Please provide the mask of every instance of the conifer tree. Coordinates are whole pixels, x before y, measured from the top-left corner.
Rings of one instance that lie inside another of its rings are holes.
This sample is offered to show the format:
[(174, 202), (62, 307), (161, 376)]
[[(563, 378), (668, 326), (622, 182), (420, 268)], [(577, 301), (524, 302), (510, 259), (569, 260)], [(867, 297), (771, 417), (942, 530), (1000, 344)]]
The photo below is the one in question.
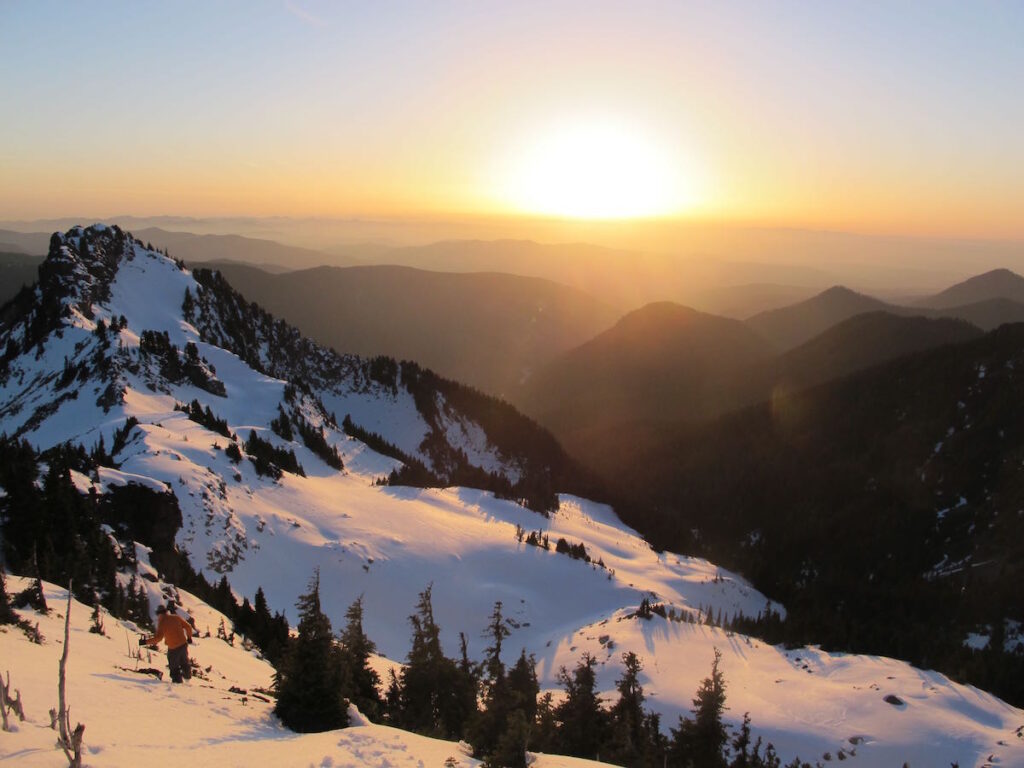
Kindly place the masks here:
[(389, 672), (389, 680), (384, 699), (384, 705), (387, 721), (396, 726), (403, 722), (403, 699), (401, 683), (393, 668)]
[(458, 676), (458, 666), (444, 655), (440, 643), (440, 629), (434, 619), (431, 598), (432, 586), (428, 586), (419, 596), (415, 613), (408, 618), (413, 629), (411, 647), (400, 680), (401, 702), (399, 708), (398, 726), (428, 735), (451, 738), (461, 738), (465, 727), (465, 719), (457, 697), (449, 683)]
[(289, 628), (287, 620), (282, 614), (278, 613), (271, 615), (262, 587), (259, 587), (254, 597), (252, 622), (252, 639), (261, 650), (263, 656), (275, 666), (279, 664), (289, 640)]
[(526, 750), (531, 746), (537, 711), (537, 697), (539, 690), (533, 657), (527, 657), (523, 649), (519, 658), (514, 666), (508, 671), (503, 688), (505, 700), (501, 707), (504, 711), (504, 719), (488, 763), (518, 768), (524, 768), (526, 761)]
[(539, 693), (539, 685), (536, 674), (535, 661), (532, 655), (528, 657), (523, 649), (516, 663), (508, 672), (507, 676), (511, 711), (522, 711), (528, 724), (532, 727), (537, 718), (538, 707), (537, 700)]
[(505, 673), (505, 667), (500, 657), (503, 641), (510, 633), (502, 618), (502, 601), (496, 601), (485, 636), (491, 638), (491, 645), (486, 648), (483, 665), (484, 677), (482, 688), (483, 708), (472, 721), (470, 737), (474, 747), (474, 754), (478, 757), (485, 757), (493, 753), (500, 737), (505, 732), (509, 710), (509, 693)]
[(485, 759), (483, 764), (488, 768), (526, 768), (526, 745), (529, 739), (532, 727), (521, 710), (515, 710), (510, 713), (506, 720), (505, 726), (498, 738), (494, 749)]
[(379, 721), (382, 711), (382, 704), (379, 693), (380, 677), (369, 665), (369, 658), (376, 650), (376, 646), (365, 634), (362, 623), (363, 617), (362, 597), (360, 596), (346, 611), (346, 625), (341, 634), (341, 656), (344, 669), (348, 697), (362, 714), (374, 721)]
[(478, 691), (480, 680), (479, 665), (469, 658), (468, 643), (465, 633), (460, 632), (460, 654), (455, 676), (451, 684), (452, 697), (453, 718), (467, 725), (474, 720), (478, 711)]
[(502, 612), (502, 603), (500, 600), (495, 602), (494, 606), (485, 635), (491, 638), (492, 644), (485, 649), (484, 669), (488, 683), (493, 685), (496, 681), (504, 679), (505, 669), (500, 657), (501, 653), (503, 640), (510, 635), (510, 631), (505, 624)]
[(693, 701), (693, 718), (680, 718), (678, 729), (672, 729), (673, 738), (669, 753), (671, 762), (684, 766), (690, 764), (712, 768), (724, 768), (727, 764), (727, 732), (722, 717), (725, 706), (725, 679), (719, 668), (721, 653), (716, 647), (710, 676), (703, 680)]
[(320, 583), (318, 570), (310, 584), (309, 592), (300, 596), (296, 604), (299, 614), (298, 635), (289, 646), (275, 680), (278, 696), (275, 712), (286, 727), (299, 732), (319, 732), (348, 726), (347, 706), (341, 692), (341, 673), (339, 656), (334, 645), (330, 620), (321, 610), (319, 590)]
[(7, 592), (4, 574), (2, 569), (0, 569), (0, 624), (11, 624), (17, 622), (17, 617), (11, 606), (9, 596)]
[(556, 716), (560, 723), (558, 734), (560, 751), (573, 756), (592, 758), (597, 755), (603, 738), (607, 718), (596, 691), (595, 658), (588, 653), (584, 654), (571, 676), (563, 666), (557, 677), (566, 691), (566, 698), (556, 709)]
[(547, 692), (537, 700), (537, 710), (535, 718), (535, 727), (530, 740), (530, 746), (534, 751), (545, 752), (552, 752), (557, 751), (558, 725), (555, 708), (552, 702), (553, 698), (551, 692)]
[(623, 653), (623, 676), (615, 683), (620, 696), (610, 711), (611, 728), (609, 741), (606, 750), (606, 758), (615, 763), (630, 766), (642, 765), (649, 746), (646, 729), (646, 720), (643, 708), (644, 696), (643, 688), (639, 681), (639, 674), (643, 665), (634, 652)]

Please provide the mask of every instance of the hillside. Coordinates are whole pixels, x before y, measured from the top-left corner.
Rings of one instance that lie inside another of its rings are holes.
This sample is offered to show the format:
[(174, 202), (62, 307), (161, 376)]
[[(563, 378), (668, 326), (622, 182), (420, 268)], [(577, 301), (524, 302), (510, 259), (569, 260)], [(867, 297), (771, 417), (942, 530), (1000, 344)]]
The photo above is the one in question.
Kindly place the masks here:
[(49, 236), (48, 232), (24, 232), (7, 229), (0, 229), (0, 251), (19, 253), (27, 255), (42, 255), (47, 252)]
[(842, 321), (865, 312), (885, 311), (891, 308), (881, 301), (841, 286), (835, 286), (811, 298), (785, 307), (755, 314), (746, 321), (749, 327), (783, 351), (796, 347)]
[(924, 310), (916, 310), (925, 312), (929, 317), (948, 317), (962, 320), (978, 327), (986, 331), (993, 330), (1004, 324), (1024, 322), (1024, 304), (1010, 299), (1000, 298), (993, 298), (971, 304), (959, 305), (942, 309)]
[(769, 355), (769, 346), (740, 322), (703, 313), (668, 302), (652, 304), (626, 315), (613, 327), (548, 364), (529, 379), (513, 400), (572, 447), (579, 432), (647, 419), (703, 419), (734, 407), (744, 385), (736, 375)]
[(996, 269), (970, 278), (954, 285), (930, 297), (916, 302), (917, 306), (935, 309), (945, 309), (978, 303), (996, 299), (1010, 300), (1019, 303), (1024, 303), (1024, 278), (1008, 269)]
[(965, 281), (913, 306), (902, 306), (889, 304), (841, 286), (834, 287), (802, 302), (759, 313), (745, 320), (748, 325), (783, 351), (797, 347), (851, 317), (870, 312), (885, 312), (892, 315), (913, 316), (962, 320), (986, 331), (994, 329), (1004, 324), (1024, 321), (1024, 306), (1018, 281), (1024, 284), (1024, 279), (1006, 270), (998, 270)]
[[(537, 403), (545, 396), (554, 403), (546, 410), (535, 414), (541, 422), (558, 433), (574, 457), (603, 477), (617, 478), (621, 463), (620, 441), (627, 435), (631, 451), (651, 450), (677, 431), (679, 419), (691, 423), (706, 422), (733, 410), (788, 392), (798, 391), (919, 351), (975, 339), (983, 332), (963, 320), (896, 315), (885, 312), (869, 312), (844, 320), (809, 341), (780, 355), (754, 355), (726, 368), (692, 366), (690, 352), (673, 349), (672, 340), (659, 339), (656, 333), (639, 334), (655, 346), (644, 365), (637, 368), (628, 354), (604, 348), (602, 364), (589, 360), (580, 365), (579, 390), (602, 394), (609, 382), (626, 381), (632, 388), (630, 396), (624, 396), (617, 411), (610, 410), (611, 398), (600, 399), (569, 389), (565, 379), (538, 377), (531, 395)], [(677, 390), (675, 381), (685, 382), (687, 375), (702, 376), (703, 389), (687, 390), (684, 383)], [(644, 381), (665, 381), (665, 388), (640, 390)], [(532, 402), (523, 400), (523, 407), (531, 413)], [(564, 404), (557, 401), (568, 390)]]
[(31, 285), (36, 281), (38, 267), (43, 258), (19, 253), (6, 253), (0, 252), (0, 306), (15, 296), (22, 287)]
[(680, 426), (634, 452), (623, 451), (619, 492), (637, 503), (628, 520), (661, 547), (697, 551), (740, 570), (761, 589), (784, 600), (792, 615), (780, 640), (815, 637), (827, 647), (896, 655), (959, 675), (1017, 701), (1024, 701), (1024, 649), (1008, 643), (1006, 653), (973, 654), (963, 645), (971, 635), (1008, 637), (1024, 618), (1016, 586), (1021, 578), (1024, 486), (1018, 469), (1024, 455), (1024, 423), (1018, 403), (1024, 392), (1024, 325), (1005, 326), (980, 338), (908, 356), (802, 392), (776, 392), (769, 401), (698, 427)]
[(772, 363), (770, 381), (772, 387), (781, 386), (789, 390), (802, 389), (847, 375), (893, 359), (936, 347), (968, 341), (982, 336), (981, 330), (965, 321), (945, 318), (906, 317), (884, 312), (868, 312), (842, 321), (811, 340), (781, 355)]
[[(98, 227), (56, 235), (33, 295), (7, 307), (0, 339), (5, 349), (0, 377), (0, 430), (31, 442), (30, 448), (6, 443), (1, 504), (7, 567), (23, 573), (35, 562), (63, 578), (78, 568), (77, 590), (105, 590), (87, 579), (101, 566), (77, 559), (65, 525), (25, 523), (58, 519), (77, 504), (90, 511), (71, 523), (101, 531), (119, 550), (148, 552), (119, 576), (152, 584), (186, 566), (226, 579), (216, 592), (237, 602), (263, 588), (269, 606), (295, 620), (295, 599), (319, 568), (323, 608), (338, 627), (349, 604), (363, 596), (366, 631), (391, 665), (410, 653), (409, 613), (430, 584), (444, 652), (455, 657), (464, 631), (471, 660), (482, 659), (484, 630), (495, 600), (505, 605), (507, 659), (521, 648), (535, 657), (541, 690), (558, 689), (558, 671), (593, 653), (598, 687), (607, 700), (622, 673), (621, 654), (633, 650), (643, 659), (642, 683), (665, 736), (686, 712), (717, 646), (730, 687), (727, 721), (735, 727), (749, 710), (756, 735), (772, 741), (786, 760), (843, 757), (855, 764), (982, 762), (990, 753), (1011, 764), (1020, 757), (1022, 712), (993, 697), (891, 659), (826, 653), (816, 648), (785, 649), (691, 619), (738, 621), (772, 608), (777, 621), (787, 610), (734, 574), (702, 559), (654, 551), (606, 505), (562, 492), (535, 511), (517, 501), (530, 490), (564, 491), (574, 475), (544, 433), (506, 407), (414, 367), (333, 354), (260, 311), (213, 274), (189, 271), (116, 229)], [(185, 721), (199, 717), (195, 736), (217, 756), (240, 730), (241, 757), (259, 749), (325, 749), (318, 762), (379, 760), (381, 738), (433, 762), (445, 749), (382, 729), (279, 741), (281, 729), (256, 705), (240, 714), (234, 703), (213, 705), (201, 686), (169, 690), (110, 672), (121, 643), (91, 637), (72, 686), (74, 715), (99, 721), (137, 727), (140, 741), (98, 727), (86, 734), (106, 765), (173, 756), (168, 737), (147, 751), (154, 702), (164, 703)], [(14, 630), (0, 633), (0, 644), (26, 696), (32, 720), (0, 744), (4, 757), (26, 748), (24, 759), (54, 764), (46, 709), (52, 705), (52, 644), (37, 649)], [(417, 465), (453, 487), (429, 489), (377, 482), (394, 469), (400, 478)], [(59, 617), (28, 616), (51, 639)], [(636, 615), (645, 597), (665, 611), (646, 620)], [(204, 663), (217, 665), (205, 638), (194, 651)], [(332, 413), (365, 427), (346, 436)], [(498, 484), (505, 499), (460, 479)], [(529, 531), (552, 546), (530, 546)], [(50, 453), (24, 458), (34, 447)]]
[(413, 360), (444, 375), (496, 395), (508, 394), (536, 369), (560, 353), (588, 339), (610, 326), (617, 315), (609, 306), (578, 290), (545, 280), (494, 273), (447, 273), (392, 266), (337, 268), (325, 267), (272, 276), (242, 265), (221, 265), (217, 267), (242, 294), (294, 325), (311, 338), (337, 350), (363, 355), (384, 355), (402, 360)]

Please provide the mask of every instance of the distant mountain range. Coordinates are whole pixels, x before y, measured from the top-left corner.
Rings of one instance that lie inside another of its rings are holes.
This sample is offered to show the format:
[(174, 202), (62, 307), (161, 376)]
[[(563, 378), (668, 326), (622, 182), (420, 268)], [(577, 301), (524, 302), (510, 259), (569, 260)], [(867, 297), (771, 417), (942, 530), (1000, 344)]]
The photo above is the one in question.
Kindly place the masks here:
[(945, 309), (977, 304), (995, 299), (1009, 300), (1024, 304), (1024, 278), (1008, 269), (996, 269), (968, 279), (949, 288), (935, 295), (917, 302), (917, 306), (938, 309)]
[(892, 314), (955, 318), (965, 320), (985, 330), (990, 330), (1004, 323), (1024, 321), (1024, 279), (1009, 270), (995, 270), (957, 284), (934, 296), (918, 301), (915, 306), (902, 306), (890, 304), (841, 286), (835, 286), (807, 300), (788, 306), (759, 313), (748, 319), (749, 325), (783, 351), (809, 340), (841, 321), (865, 312), (884, 311)]
[(542, 279), (494, 273), (442, 273), (395, 266), (337, 268), (325, 267), (274, 275), (239, 264), (215, 265), (245, 296), (302, 329), (310, 337), (339, 351), (414, 360), (442, 374), (492, 393), (508, 395), (540, 365), (609, 327), (618, 314), (609, 306), (582, 291)]
[(960, 319), (894, 315), (888, 312), (876, 311), (863, 313), (839, 322), (813, 339), (781, 355), (772, 362), (769, 380), (773, 389), (800, 390), (822, 382), (833, 380), (886, 361), (936, 347), (968, 341), (981, 337), (984, 333), (977, 327)]
[(695, 312), (678, 305), (654, 304), (630, 314), (612, 329), (542, 366), (512, 398), (518, 406), (554, 431), (571, 452), (591, 466), (607, 471), (614, 460), (605, 437), (625, 427), (638, 442), (662, 431), (667, 421), (701, 422), (764, 399), (776, 391), (797, 390), (924, 349), (967, 341), (1007, 322), (1024, 321), (1024, 305), (997, 295), (1015, 285), (1011, 279), (982, 281), (985, 290), (976, 290), (970, 295), (982, 298), (978, 303), (938, 310), (895, 306), (838, 286), (792, 306), (759, 314), (744, 323)]
[(136, 236), (160, 249), (166, 250), (174, 257), (190, 262), (221, 261), (234, 261), (254, 265), (266, 271), (277, 272), (308, 268), (324, 265), (349, 266), (360, 262), (352, 259), (315, 250), (288, 245), (270, 240), (235, 235), (197, 234), (170, 231), (158, 228), (148, 228), (134, 232)]
[(810, 298), (792, 305), (759, 313), (748, 319), (746, 324), (781, 350), (793, 348), (840, 322), (859, 314), (890, 309), (890, 305), (872, 297), (858, 293), (842, 286), (835, 286)]
[(740, 321), (719, 317), (667, 302), (648, 305), (623, 317), (616, 325), (541, 368), (514, 397), (515, 403), (555, 432), (570, 447), (586, 442), (581, 436), (599, 429), (635, 421), (692, 419), (732, 409), (741, 397), (733, 387), (745, 370), (771, 355), (771, 347)]

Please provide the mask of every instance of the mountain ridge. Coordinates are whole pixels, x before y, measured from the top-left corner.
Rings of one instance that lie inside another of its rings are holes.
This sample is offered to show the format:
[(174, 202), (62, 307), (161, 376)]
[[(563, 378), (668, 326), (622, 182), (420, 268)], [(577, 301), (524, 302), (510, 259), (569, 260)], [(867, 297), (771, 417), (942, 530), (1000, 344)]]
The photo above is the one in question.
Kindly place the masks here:
[(717, 403), (728, 410), (733, 393), (722, 391), (720, 386), (731, 374), (769, 356), (768, 345), (740, 321), (715, 316), (670, 302), (655, 302), (625, 315), (613, 327), (555, 359), (529, 379), (513, 400), (570, 444), (576, 443), (575, 434), (581, 429), (656, 416), (667, 419), (693, 417), (699, 409), (713, 412)]
[(305, 334), (326, 345), (342, 351), (413, 360), (444, 375), (496, 395), (508, 395), (535, 367), (612, 324), (615, 314), (610, 307), (582, 291), (545, 280), (498, 273), (443, 273), (396, 265), (313, 268), (270, 277), (245, 267), (226, 265), (219, 270), (248, 297), (301, 328)]
[[(451, 654), (465, 631), (473, 660), (494, 601), (502, 600), (510, 620), (508, 646), (535, 655), (542, 687), (554, 688), (560, 667), (574, 665), (584, 650), (592, 654), (601, 692), (611, 692), (621, 672), (620, 653), (633, 649), (645, 659), (649, 701), (666, 725), (685, 713), (717, 647), (722, 649), (725, 673), (737, 681), (727, 719), (738, 727), (740, 711), (750, 710), (756, 733), (775, 743), (781, 754), (813, 757), (850, 748), (852, 735), (872, 733), (871, 743), (857, 743), (858, 754), (875, 761), (958, 759), (968, 762), (987, 754), (1014, 755), (1012, 726), (1020, 712), (993, 698), (896, 661), (781, 648), (688, 619), (785, 614), (785, 609), (735, 575), (704, 560), (653, 550), (606, 505), (564, 493), (544, 513), (473, 487), (423, 488), (378, 482), (410, 465), (337, 426), (341, 413), (436, 473), (450, 478), (467, 466), (515, 485), (533, 476), (545, 491), (565, 488), (546, 452), (517, 453), (513, 446), (546, 438), (505, 405), (440, 380), (417, 366), (342, 356), (314, 344), (234, 291), (215, 273), (194, 273), (117, 230), (90, 228), (58, 235), (39, 284), (9, 308), (1, 329), (0, 428), (43, 449), (54, 448), (78, 462), (69, 479), (89, 503), (122, 487), (145, 487), (178, 506), (177, 530), (160, 534), (195, 566), (226, 577), (241, 597), (263, 588), (268, 604), (293, 616), (294, 599), (318, 568), (324, 610), (337, 620), (358, 596), (366, 599), (365, 630), (391, 659), (408, 650), (406, 611), (430, 583), (443, 646)], [(875, 681), (914, 703), (898, 723)], [(853, 713), (826, 723), (815, 716), (828, 701)], [(666, 616), (638, 617), (644, 600), (655, 601)], [(949, 707), (966, 695), (973, 705), (967, 714)], [(17, 488), (38, 489), (28, 475), (19, 475)], [(21, 642), (17, 633), (1, 633), (0, 643)], [(0, 496), (0, 509), (8, 509), (17, 493)], [(112, 745), (104, 758), (117, 765), (119, 750)], [(330, 464), (331, 448), (344, 467)], [(493, 411), (486, 420), (474, 408)]]
[(999, 268), (969, 278), (925, 299), (915, 302), (916, 306), (934, 309), (947, 309), (997, 299), (1010, 300), (1019, 303), (1024, 303), (1024, 278), (1007, 268)]

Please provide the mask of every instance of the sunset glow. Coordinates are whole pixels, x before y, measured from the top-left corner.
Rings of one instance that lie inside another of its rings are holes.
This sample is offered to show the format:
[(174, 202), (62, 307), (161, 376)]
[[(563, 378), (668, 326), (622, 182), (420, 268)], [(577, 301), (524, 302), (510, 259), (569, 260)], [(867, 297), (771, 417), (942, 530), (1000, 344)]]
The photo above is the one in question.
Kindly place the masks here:
[(680, 169), (667, 151), (639, 133), (609, 122), (582, 122), (555, 128), (516, 157), (508, 176), (506, 193), (511, 206), (520, 212), (581, 218), (623, 218), (662, 216), (680, 212), (692, 202), (692, 196), (680, 175)]
[(1024, 239), (1024, 101), (1018, 98), (1024, 11), (1019, 4), (815, 4), (559, 3), (354, 5), (311, 0), (283, 3), (80, 4), (41, 0), (0, 5), (0, 89), (6, 113), (0, 127), (0, 219), (119, 215), (248, 216), (409, 218), (544, 217), (581, 221), (667, 218), (876, 233)]

